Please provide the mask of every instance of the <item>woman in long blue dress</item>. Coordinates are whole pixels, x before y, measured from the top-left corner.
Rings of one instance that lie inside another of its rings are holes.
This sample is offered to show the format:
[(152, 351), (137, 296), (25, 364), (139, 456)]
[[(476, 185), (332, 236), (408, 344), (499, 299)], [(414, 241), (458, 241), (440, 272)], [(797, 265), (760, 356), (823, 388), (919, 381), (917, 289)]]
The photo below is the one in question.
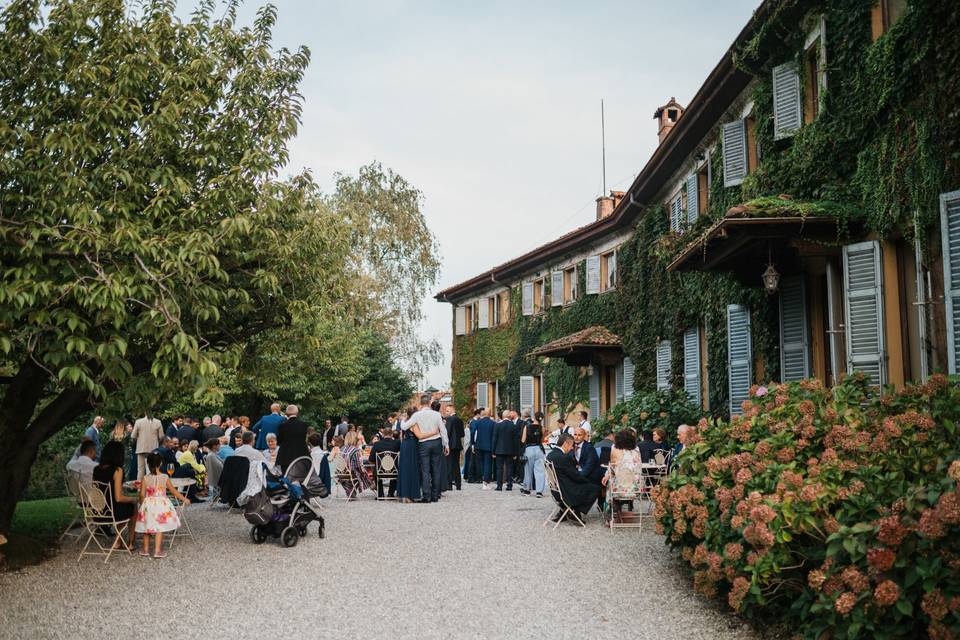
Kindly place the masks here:
[[(421, 499), (420, 483), (419, 452), (418, 438), (414, 430), (416, 426), (412, 428), (406, 428), (402, 430), (400, 453), (398, 461), (398, 472), (399, 478), (398, 495), (402, 502), (409, 503)], [(416, 410), (412, 407), (407, 410), (407, 420), (411, 417)]]

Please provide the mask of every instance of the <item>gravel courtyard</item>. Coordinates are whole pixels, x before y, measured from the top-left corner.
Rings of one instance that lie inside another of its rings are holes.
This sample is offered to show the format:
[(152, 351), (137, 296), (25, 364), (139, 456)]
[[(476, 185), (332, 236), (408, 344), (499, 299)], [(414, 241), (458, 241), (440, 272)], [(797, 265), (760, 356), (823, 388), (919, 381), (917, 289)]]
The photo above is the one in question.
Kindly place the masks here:
[(477, 485), (467, 485), (433, 505), (378, 503), (369, 496), (354, 503), (328, 500), (326, 539), (320, 540), (315, 524), (295, 548), (285, 549), (275, 540), (254, 547), (242, 515), (200, 505), (188, 507), (187, 517), (202, 540), (178, 540), (170, 556), (162, 560), (114, 555), (108, 564), (89, 556), (78, 565), (75, 548), (70, 542), (54, 560), (17, 574), (0, 574), (0, 638), (138, 638), (143, 637), (214, 638), (552, 638), (749, 639), (755, 637), (743, 623), (692, 592), (689, 581), (653, 530), (605, 530), (594, 512), (585, 530), (564, 523), (555, 532), (540, 526), (550, 511), (550, 500), (480, 490)]

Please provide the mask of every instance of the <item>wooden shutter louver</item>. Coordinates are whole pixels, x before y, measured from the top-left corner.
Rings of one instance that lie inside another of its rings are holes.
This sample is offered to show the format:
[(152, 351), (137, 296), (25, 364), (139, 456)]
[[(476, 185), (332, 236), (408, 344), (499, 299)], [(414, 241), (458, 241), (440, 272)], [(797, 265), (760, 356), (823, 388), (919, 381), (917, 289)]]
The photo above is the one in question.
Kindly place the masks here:
[(551, 273), (551, 305), (555, 307), (563, 305), (564, 276), (562, 271), (555, 271)]
[(532, 282), (524, 282), (522, 285), (522, 314), (525, 316), (533, 315), (534, 308), (533, 301), (533, 296), (534, 286)]
[(488, 396), (488, 389), (489, 387), (487, 382), (481, 382), (476, 384), (476, 399), (475, 408), (487, 408)]
[(618, 404), (624, 401), (624, 377), (623, 364), (622, 362), (615, 368), (615, 402)]
[(752, 383), (752, 344), (749, 308), (744, 305), (736, 304), (730, 304), (727, 309), (728, 353), (728, 380), (730, 411), (731, 415), (742, 415), (742, 403), (749, 398), (749, 390)]
[(595, 366), (589, 378), (589, 405), (590, 419), (593, 420), (599, 418), (600, 412), (600, 389), (599, 372)]
[(699, 327), (695, 326), (687, 329), (684, 333), (684, 351), (683, 355), (684, 369), (684, 388), (694, 404), (701, 406), (700, 355), (700, 348)]
[(960, 365), (960, 190), (940, 195), (941, 211), (941, 225), (945, 303), (947, 327), (948, 364), (949, 373), (956, 374)]
[(722, 132), (722, 146), (724, 181), (724, 187), (740, 185), (747, 174), (747, 154), (745, 122), (741, 119), (723, 125)]
[(792, 63), (786, 63), (773, 68), (773, 94), (774, 134), (775, 140), (791, 136), (800, 128), (802, 121), (799, 74), (796, 65)]
[(623, 394), (625, 400), (630, 400), (634, 394), (634, 388), (635, 368), (631, 358), (624, 358), (623, 363), (623, 385), (624, 389)]
[(876, 240), (845, 246), (843, 250), (846, 331), (848, 372), (860, 371), (868, 375), (873, 385), (881, 386), (886, 383), (881, 258), (880, 245)]
[(780, 286), (780, 331), (781, 377), (782, 382), (798, 381), (810, 377), (809, 335), (807, 313), (805, 301), (805, 287), (803, 278), (798, 275), (782, 279)]
[(455, 307), (455, 334), (459, 336), (465, 335), (466, 329), (465, 308), (461, 306)]
[(678, 192), (676, 196), (672, 201), (670, 207), (670, 230), (679, 232), (681, 228), (683, 219), (682, 200), (682, 195)]
[(669, 390), (671, 387), (671, 369), (672, 353), (671, 342), (668, 340), (662, 340), (657, 343), (656, 350), (656, 382), (658, 390)]
[(586, 259), (586, 294), (596, 294), (600, 293), (601, 287), (601, 279), (600, 256), (591, 256)]
[(477, 325), (479, 329), (488, 329), (490, 325), (489, 318), (489, 298), (482, 298), (478, 304), (478, 321)]
[(686, 185), (687, 207), (687, 225), (695, 223), (699, 215), (698, 174), (694, 171), (687, 179)]
[(520, 411), (529, 410), (532, 412), (534, 407), (534, 378), (531, 376), (520, 376), (519, 389), (519, 397)]

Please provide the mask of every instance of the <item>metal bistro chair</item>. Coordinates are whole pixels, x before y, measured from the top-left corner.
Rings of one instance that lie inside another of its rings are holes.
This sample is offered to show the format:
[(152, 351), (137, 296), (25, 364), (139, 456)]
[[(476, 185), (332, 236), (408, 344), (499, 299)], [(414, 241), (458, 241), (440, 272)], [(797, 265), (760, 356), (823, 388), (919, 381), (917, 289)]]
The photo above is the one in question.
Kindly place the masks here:
[[(631, 504), (642, 499), (647, 490), (646, 478), (642, 469), (638, 470), (638, 477), (639, 486), (634, 490), (625, 490), (620, 488), (616, 473), (616, 468), (612, 466), (608, 469), (610, 474), (607, 486), (607, 495), (606, 508), (609, 512), (604, 514), (612, 533), (615, 528), (636, 528), (639, 532), (641, 528), (641, 512), (626, 511), (631, 516), (626, 519), (624, 508), (627, 503)], [(633, 485), (634, 478), (627, 477), (627, 485)], [(614, 509), (615, 503), (621, 503), (619, 512)]]
[(389, 486), (390, 481), (399, 482), (397, 462), (398, 454), (390, 451), (378, 452), (375, 458), (377, 486), (377, 500), (396, 500), (396, 497), (382, 496), (384, 482)]
[[(127, 543), (125, 535), (129, 526), (129, 520), (118, 522), (113, 511), (112, 504), (108, 496), (111, 490), (110, 485), (94, 481), (89, 487), (79, 484), (80, 493), (84, 516), (84, 524), (89, 536), (78, 557), (78, 562), (86, 555), (104, 555), (106, 563), (114, 551), (118, 549), (117, 542), (130, 554), (131, 550)], [(96, 543), (98, 550), (87, 551), (92, 541)], [(106, 539), (107, 545), (103, 544), (102, 539)]]
[(586, 527), (585, 523), (569, 505), (564, 500), (560, 486), (553, 463), (549, 461), (545, 461), (545, 472), (548, 489), (557, 504), (558, 509), (551, 514), (543, 524), (544, 527), (555, 517), (560, 514), (553, 526), (554, 531), (567, 516), (571, 516), (582, 527)]
[[(71, 509), (73, 513), (73, 517), (70, 523), (65, 529), (57, 541), (62, 542), (65, 537), (75, 537), (78, 544), (83, 537), (86, 530), (83, 526), (84, 513), (80, 491), (80, 482), (79, 475), (71, 471), (67, 471), (65, 477), (65, 483), (67, 495), (71, 500)], [(79, 530), (72, 531), (79, 526)]]
[(353, 499), (359, 495), (361, 487), (359, 479), (355, 478), (351, 469), (347, 461), (342, 454), (338, 454), (333, 460), (333, 475), (334, 481), (344, 494), (340, 499), (347, 500)]

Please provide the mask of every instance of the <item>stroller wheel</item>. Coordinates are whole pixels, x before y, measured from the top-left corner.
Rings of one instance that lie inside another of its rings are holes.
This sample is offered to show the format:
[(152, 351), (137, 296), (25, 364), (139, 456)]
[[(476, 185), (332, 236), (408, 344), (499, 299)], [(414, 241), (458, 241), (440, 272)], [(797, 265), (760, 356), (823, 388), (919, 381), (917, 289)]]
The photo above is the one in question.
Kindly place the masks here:
[(250, 535), (253, 543), (258, 545), (263, 543), (267, 540), (267, 535), (261, 530), (259, 526), (254, 525), (251, 529)]
[(300, 537), (305, 537), (307, 534), (307, 527), (305, 526), (301, 526), (303, 527), (299, 527), (298, 532)]
[(318, 532), (321, 539), (325, 538), (325, 525), (323, 521), (321, 520), (319, 524), (319, 530)]
[(285, 547), (294, 547), (297, 543), (300, 537), (296, 528), (288, 526), (281, 532), (281, 541)]

